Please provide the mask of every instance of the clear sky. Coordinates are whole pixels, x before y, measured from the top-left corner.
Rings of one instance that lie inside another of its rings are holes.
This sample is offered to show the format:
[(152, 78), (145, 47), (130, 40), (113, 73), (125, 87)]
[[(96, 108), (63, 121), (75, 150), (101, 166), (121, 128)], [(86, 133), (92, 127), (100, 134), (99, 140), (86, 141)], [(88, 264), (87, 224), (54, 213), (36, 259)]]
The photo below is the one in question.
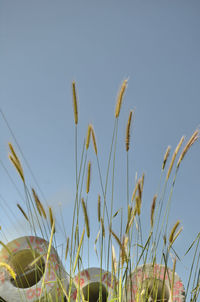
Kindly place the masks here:
[[(118, 1), (42, 0), (28, 1), (24, 0), (12, 1), (0, 0), (0, 106), (48, 202), (53, 208), (58, 225), (60, 221), (59, 207), (62, 203), (62, 212), (64, 217), (67, 235), (70, 235), (72, 214), (75, 195), (74, 121), (72, 105), (71, 82), (76, 81), (79, 103), (78, 148), (78, 163), (79, 165), (83, 141), (90, 121), (94, 126), (97, 140), (100, 164), (104, 183), (114, 123), (114, 112), (117, 92), (123, 80), (128, 77), (128, 86), (120, 115), (116, 161), (115, 199), (114, 211), (126, 204), (126, 156), (124, 140), (127, 120), (130, 108), (135, 110), (129, 158), (130, 194), (132, 193), (136, 171), (140, 177), (145, 171), (145, 180), (143, 202), (143, 215), (144, 227), (148, 229), (152, 198), (158, 187), (163, 156), (168, 145), (174, 150), (182, 135), (189, 138), (200, 122), (200, 87), (199, 82), (200, 60), (200, 0), (137, 1), (133, 0)], [(200, 230), (199, 216), (200, 176), (200, 145), (198, 141), (192, 148), (185, 158), (178, 175), (172, 200), (170, 227), (180, 218), (184, 230), (176, 244), (177, 253), (182, 257), (192, 241)], [(15, 171), (8, 160), (8, 142), (12, 141), (22, 161), (28, 185), (37, 188), (10, 132), (1, 115), (0, 120), (0, 159), (17, 186), (18, 192), (11, 182), (2, 165), (0, 169), (1, 189), (1, 216), (0, 223), (8, 240), (29, 234), (28, 228), (24, 226), (24, 220), (16, 207), (16, 202), (22, 205), (23, 187)], [(90, 222), (92, 226), (92, 237), (94, 241), (98, 230), (96, 212), (97, 196), (101, 191), (96, 160), (91, 147), (88, 156), (92, 163), (91, 191), (88, 200)], [(178, 264), (177, 271), (185, 283), (189, 274), (190, 256)], [(65, 244), (64, 235), (58, 226), (58, 235), (60, 242)], [(91, 265), (97, 265), (95, 254), (91, 249)], [(83, 188), (83, 197), (87, 196)], [(41, 193), (40, 198), (45, 203)], [(0, 239), (5, 241), (5, 236)]]

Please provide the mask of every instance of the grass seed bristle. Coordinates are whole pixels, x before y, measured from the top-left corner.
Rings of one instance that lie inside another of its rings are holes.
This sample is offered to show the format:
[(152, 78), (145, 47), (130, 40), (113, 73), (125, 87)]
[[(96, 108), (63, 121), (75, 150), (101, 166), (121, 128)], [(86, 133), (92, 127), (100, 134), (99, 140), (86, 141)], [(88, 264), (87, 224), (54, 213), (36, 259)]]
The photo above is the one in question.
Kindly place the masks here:
[(179, 151), (185, 138), (183, 135), (177, 146), (172, 156), (171, 162), (168, 170), (166, 179), (168, 180), (171, 173), (172, 168), (174, 164), (174, 162)]
[(20, 205), (18, 203), (17, 206), (27, 221), (29, 222), (28, 216), (27, 215)]
[(78, 110), (77, 101), (76, 88), (74, 80), (72, 83), (72, 87), (73, 101), (74, 117), (75, 123), (77, 126), (78, 122)]
[(130, 131), (132, 116), (133, 111), (131, 110), (129, 114), (129, 116), (126, 129), (126, 139), (125, 141), (126, 145), (126, 149), (127, 153), (129, 151), (130, 143)]
[(123, 81), (122, 85), (117, 98), (117, 102), (115, 110), (115, 117), (118, 118), (120, 111), (122, 103), (124, 93), (127, 86), (128, 79), (127, 81), (127, 79)]
[(90, 237), (90, 233), (89, 220), (87, 211), (85, 202), (83, 198), (81, 200), (83, 211), (86, 228), (87, 234), (88, 239)]

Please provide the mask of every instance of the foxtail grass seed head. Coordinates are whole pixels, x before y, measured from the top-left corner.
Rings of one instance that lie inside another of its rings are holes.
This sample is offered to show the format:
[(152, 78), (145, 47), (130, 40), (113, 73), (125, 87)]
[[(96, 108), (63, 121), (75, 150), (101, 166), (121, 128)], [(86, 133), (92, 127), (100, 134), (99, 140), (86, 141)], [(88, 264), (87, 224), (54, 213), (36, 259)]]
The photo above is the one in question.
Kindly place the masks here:
[(91, 126), (91, 132), (93, 144), (94, 150), (97, 156), (98, 151), (97, 153), (97, 146), (95, 134), (93, 126)]
[(98, 196), (98, 222), (100, 222), (101, 214), (101, 198), (99, 194)]
[(14, 280), (16, 280), (16, 274), (10, 265), (4, 262), (0, 262), (0, 267), (4, 267)]
[(19, 174), (23, 182), (24, 184), (25, 182), (25, 180), (23, 171), (22, 167), (20, 163), (13, 155), (9, 154), (9, 158)]
[(153, 229), (154, 221), (154, 215), (156, 203), (157, 195), (156, 193), (153, 198), (153, 200), (151, 208), (151, 226)]
[(141, 189), (143, 193), (144, 182), (145, 174), (143, 172), (141, 180)]
[(140, 216), (141, 212), (141, 200), (139, 196), (136, 196), (135, 200), (136, 202), (136, 208), (138, 216)]
[(167, 243), (166, 235), (164, 233), (163, 240), (165, 247)]
[(78, 122), (78, 112), (77, 99), (76, 88), (74, 80), (72, 83), (72, 87), (73, 101), (74, 117), (75, 123), (77, 126)]
[(90, 187), (91, 173), (91, 162), (89, 161), (88, 163), (87, 176), (86, 191), (87, 195), (89, 193)]
[(90, 142), (91, 132), (92, 125), (90, 124), (89, 123), (88, 127), (86, 141), (86, 150), (88, 150)]
[(36, 206), (37, 209), (40, 216), (42, 216), (42, 211), (41, 213), (40, 204), (39, 206), (40, 202), (39, 199), (34, 189), (32, 187), (32, 191), (34, 199)]
[(46, 219), (47, 218), (46, 213), (42, 204), (38, 197), (38, 196), (33, 188), (32, 187), (32, 191), (34, 199), (36, 206), (37, 209), (39, 214), (41, 215), (39, 216), (42, 216)]
[(122, 266), (123, 268), (123, 265), (126, 261), (127, 263), (127, 250), (128, 240), (128, 236), (125, 235), (123, 238), (121, 253), (120, 252)]
[(138, 184), (138, 195), (140, 199), (141, 201), (142, 199), (142, 192), (141, 179), (139, 179)]
[(164, 156), (162, 167), (162, 170), (164, 170), (167, 160), (170, 154), (171, 148), (171, 146), (168, 146)]
[(172, 156), (171, 162), (168, 170), (166, 179), (168, 180), (171, 173), (172, 168), (174, 164), (174, 162), (179, 151), (185, 138), (183, 135), (177, 146)]
[(184, 157), (187, 152), (190, 148), (195, 142), (199, 137), (200, 131), (197, 129), (192, 135), (191, 137), (184, 148), (180, 156), (177, 164), (177, 169), (180, 165), (180, 164)]
[(10, 149), (12, 155), (19, 164), (20, 165), (21, 165), (17, 155), (16, 154), (16, 153), (11, 143), (8, 143), (8, 145)]
[(28, 216), (27, 215), (20, 205), (18, 203), (17, 206), (27, 221), (29, 222)]
[(180, 224), (180, 220), (178, 220), (173, 227), (170, 234), (169, 239), (170, 244), (173, 242), (174, 236), (177, 229)]
[(118, 118), (120, 111), (122, 103), (124, 93), (126, 89), (128, 80), (126, 78), (122, 84), (122, 85), (117, 98), (117, 102), (115, 110), (115, 117)]
[(101, 216), (101, 220), (102, 234), (105, 239), (105, 230), (104, 221), (102, 217)]
[(126, 145), (126, 149), (127, 153), (129, 151), (130, 143), (130, 131), (132, 116), (133, 111), (130, 111), (128, 120), (126, 130), (126, 141), (125, 139)]
[(111, 233), (118, 244), (121, 250), (122, 250), (122, 244), (119, 238), (111, 228), (110, 229), (110, 233)]
[[(52, 209), (53, 208), (49, 207), (49, 211), (50, 223), (52, 229), (53, 224), (55, 223), (54, 220), (53, 216)], [(54, 234), (55, 232), (55, 226), (54, 228)]]
[(136, 213), (135, 209), (133, 209), (131, 210), (130, 221), (128, 218), (126, 228), (125, 234), (126, 233), (127, 235), (131, 227), (135, 217)]
[(134, 198), (135, 200), (136, 193), (138, 189), (138, 184), (137, 182), (133, 191), (131, 200), (133, 203)]
[(174, 236), (172, 241), (171, 244), (172, 245), (180, 234), (182, 232), (183, 228), (182, 226), (176, 233)]
[(67, 240), (65, 254), (65, 261), (66, 261), (69, 249), (69, 237), (67, 237)]
[(85, 202), (83, 198), (81, 200), (83, 211), (86, 228), (87, 234), (88, 239), (90, 237), (90, 233), (89, 220), (87, 211)]
[(127, 222), (129, 222), (131, 217), (132, 212), (132, 208), (129, 204), (128, 206), (128, 215)]

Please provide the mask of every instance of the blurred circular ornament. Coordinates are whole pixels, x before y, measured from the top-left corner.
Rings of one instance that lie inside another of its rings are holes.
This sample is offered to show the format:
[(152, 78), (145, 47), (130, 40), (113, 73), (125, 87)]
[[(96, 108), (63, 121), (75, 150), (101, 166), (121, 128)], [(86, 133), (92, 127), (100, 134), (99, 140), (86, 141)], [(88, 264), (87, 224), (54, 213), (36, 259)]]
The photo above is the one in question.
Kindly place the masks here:
[[(0, 267), (0, 301), (13, 302), (30, 301), (28, 302), (41, 301), (49, 301), (52, 297), (52, 301), (63, 301), (63, 295), (60, 283), (67, 291), (69, 282), (67, 275), (57, 254), (56, 250), (52, 246), (50, 252), (47, 264), (47, 254), (49, 243), (45, 240), (41, 238), (32, 236), (24, 236), (16, 239), (10, 242), (4, 247), (2, 249), (0, 253), (0, 262), (5, 262), (13, 269), (16, 274), (16, 279), (14, 280), (8, 272), (5, 267)], [(60, 282), (57, 282), (59, 278)]]
[(156, 301), (169, 302), (185, 302), (185, 292), (183, 284), (179, 276), (175, 272), (173, 278), (173, 271), (163, 265), (155, 264), (145, 264), (145, 265), (138, 267), (131, 275), (127, 280), (126, 287), (124, 290), (124, 301), (131, 302), (152, 302)]

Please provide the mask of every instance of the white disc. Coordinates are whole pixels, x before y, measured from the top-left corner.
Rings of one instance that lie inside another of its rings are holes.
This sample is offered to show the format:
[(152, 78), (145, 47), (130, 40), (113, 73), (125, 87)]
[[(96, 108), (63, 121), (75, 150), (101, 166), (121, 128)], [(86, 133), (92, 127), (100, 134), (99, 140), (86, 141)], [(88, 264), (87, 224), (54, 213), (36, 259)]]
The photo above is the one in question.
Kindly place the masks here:
[(137, 268), (137, 270), (130, 275), (132, 276), (128, 278), (126, 289), (124, 289), (124, 301), (131, 302), (137, 302), (135, 301), (144, 302), (152, 302), (156, 301), (171, 302), (185, 302), (185, 292), (183, 284), (179, 277), (175, 272), (174, 276), (174, 280), (173, 287), (172, 286), (173, 273), (171, 269), (167, 268), (163, 265), (154, 264), (154, 265), (150, 264), (146, 264)]
[[(71, 294), (70, 301), (75, 302), (77, 297), (79, 287), (83, 294), (85, 299), (88, 300), (88, 292), (89, 294), (89, 301), (94, 301), (94, 302), (98, 301), (99, 295), (100, 284), (100, 280), (102, 280), (102, 302), (105, 302), (110, 300), (113, 296), (113, 286), (112, 282), (111, 273), (100, 269), (101, 268), (92, 267), (94, 268), (89, 268), (80, 272), (81, 273), (77, 274), (73, 280), (73, 281), (76, 287), (72, 288)], [(100, 278), (100, 274), (102, 271), (102, 279)], [(81, 299), (81, 295), (80, 293), (80, 297)]]
[[(61, 281), (63, 286), (67, 291), (69, 282), (67, 275), (60, 261), (56, 251), (52, 245), (47, 266), (46, 265), (48, 246), (49, 246), (48, 242), (42, 238), (31, 236), (27, 236), (25, 237), (21, 237), (12, 241), (6, 245), (7, 248), (3, 247), (0, 253), (0, 261), (5, 262), (12, 267), (16, 274), (16, 281), (12, 279), (10, 275), (4, 267), (0, 267), (0, 297), (7, 302), (17, 302), (26, 301), (33, 302), (38, 301), (40, 297), (42, 301), (50, 301), (50, 296), (52, 297), (52, 301), (63, 301), (63, 294), (58, 282), (58, 277)], [(38, 258), (37, 262), (31, 266), (29, 265)], [(42, 284), (44, 280), (44, 285), (42, 291)], [(44, 274), (45, 270), (45, 265), (46, 267), (46, 274)]]

